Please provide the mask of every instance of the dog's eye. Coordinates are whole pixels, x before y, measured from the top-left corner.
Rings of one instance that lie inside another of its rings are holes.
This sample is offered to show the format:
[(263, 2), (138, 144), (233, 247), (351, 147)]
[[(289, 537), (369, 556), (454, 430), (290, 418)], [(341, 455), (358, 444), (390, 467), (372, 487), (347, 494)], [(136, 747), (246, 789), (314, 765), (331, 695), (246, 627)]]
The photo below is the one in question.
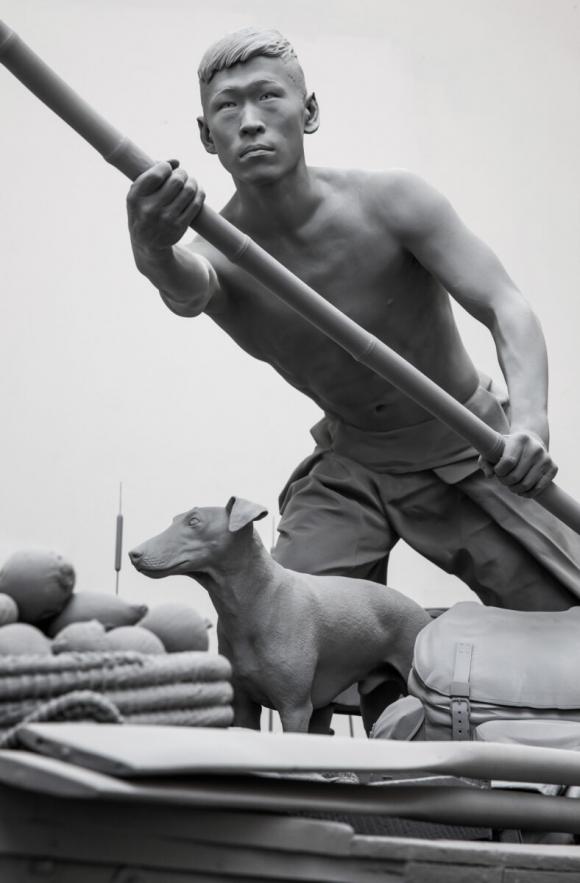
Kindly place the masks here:
[(197, 526), (200, 522), (199, 523), (199, 518), (196, 516), (191, 516), (189, 520), (188, 519), (188, 524), (191, 526)]

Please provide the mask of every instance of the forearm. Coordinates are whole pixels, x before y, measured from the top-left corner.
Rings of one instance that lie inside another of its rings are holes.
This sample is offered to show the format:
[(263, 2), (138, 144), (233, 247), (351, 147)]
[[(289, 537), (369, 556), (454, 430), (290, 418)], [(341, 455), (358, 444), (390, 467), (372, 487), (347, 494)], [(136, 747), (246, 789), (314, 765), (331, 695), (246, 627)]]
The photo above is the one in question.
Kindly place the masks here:
[(508, 389), (510, 399), (511, 431), (526, 430), (536, 433), (547, 447), (549, 440), (549, 432), (547, 414), (548, 386), (548, 363), (545, 341), (538, 319), (522, 296), (518, 293), (496, 313), (491, 329), (495, 342), (499, 361)]
[(133, 243), (133, 250), (136, 266), (158, 290), (164, 302), (170, 310), (178, 315), (187, 317), (199, 315), (206, 307), (214, 292), (216, 284), (215, 273), (207, 260), (180, 245), (159, 249), (141, 249)]
[(179, 316), (196, 316), (204, 310), (218, 287), (216, 273), (205, 258), (192, 252), (178, 244), (203, 205), (204, 194), (175, 160), (154, 164), (134, 181), (127, 196), (128, 225), (136, 266), (159, 291), (166, 305)]

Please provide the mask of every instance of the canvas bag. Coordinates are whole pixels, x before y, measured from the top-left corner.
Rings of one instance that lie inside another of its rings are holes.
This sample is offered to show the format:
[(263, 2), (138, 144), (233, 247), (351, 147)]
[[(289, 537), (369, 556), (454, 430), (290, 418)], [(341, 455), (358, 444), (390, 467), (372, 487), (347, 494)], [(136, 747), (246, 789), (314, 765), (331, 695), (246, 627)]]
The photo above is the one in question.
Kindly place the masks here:
[(476, 728), (487, 721), (519, 721), (532, 720), (580, 722), (580, 606), (557, 612), (516, 611), (484, 606), (474, 602), (460, 602), (423, 628), (416, 640), (412, 667), (408, 682), (409, 694), (388, 707), (375, 723), (370, 736), (377, 738), (444, 740), (477, 738)]

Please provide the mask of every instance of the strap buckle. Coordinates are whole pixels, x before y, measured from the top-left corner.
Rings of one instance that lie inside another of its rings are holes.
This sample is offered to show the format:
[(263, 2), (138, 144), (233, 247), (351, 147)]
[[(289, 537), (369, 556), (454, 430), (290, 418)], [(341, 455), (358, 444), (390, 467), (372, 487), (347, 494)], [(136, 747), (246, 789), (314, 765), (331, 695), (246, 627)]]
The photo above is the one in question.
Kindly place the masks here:
[(470, 716), (471, 708), (469, 700), (470, 694), (470, 673), (473, 651), (473, 644), (467, 643), (457, 643), (453, 674), (453, 679), (450, 686), (450, 705), (452, 728), (452, 740), (471, 740)]

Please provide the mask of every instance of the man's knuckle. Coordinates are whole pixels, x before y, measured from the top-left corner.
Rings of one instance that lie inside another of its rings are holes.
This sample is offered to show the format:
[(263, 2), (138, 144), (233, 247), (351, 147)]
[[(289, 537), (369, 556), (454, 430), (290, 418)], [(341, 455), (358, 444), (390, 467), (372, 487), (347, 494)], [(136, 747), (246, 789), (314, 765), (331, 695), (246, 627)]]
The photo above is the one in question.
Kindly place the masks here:
[(527, 492), (531, 491), (537, 483), (537, 477), (528, 477), (524, 478), (517, 483), (519, 487), (522, 491)]
[(501, 477), (505, 483), (510, 485), (518, 483), (519, 477), (517, 473), (512, 470), (508, 470), (510, 471), (504, 473)]
[(511, 458), (503, 458), (497, 466), (495, 471), (497, 475), (501, 476), (505, 476), (512, 472), (515, 466), (517, 461)]
[(170, 175), (172, 170), (171, 166), (167, 163), (160, 163), (155, 166), (149, 171), (150, 179), (153, 182), (158, 184), (166, 180)]
[(540, 492), (540, 488), (537, 486), (532, 489), (526, 492), (521, 492), (520, 496), (521, 496), (527, 499), (534, 499)]

